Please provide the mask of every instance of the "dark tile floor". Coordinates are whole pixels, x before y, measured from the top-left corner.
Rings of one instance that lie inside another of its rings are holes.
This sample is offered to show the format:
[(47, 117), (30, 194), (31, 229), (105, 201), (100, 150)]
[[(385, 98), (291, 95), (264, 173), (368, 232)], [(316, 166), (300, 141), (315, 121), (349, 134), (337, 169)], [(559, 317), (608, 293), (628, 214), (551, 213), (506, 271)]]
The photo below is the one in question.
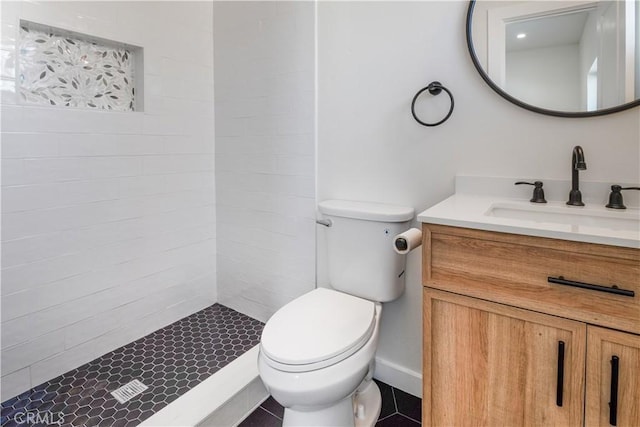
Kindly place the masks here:
[[(379, 427), (415, 427), (421, 425), (421, 399), (379, 381), (375, 380), (380, 389), (382, 398), (382, 403), (381, 414), (375, 426)], [(282, 426), (282, 418), (285, 410), (271, 397), (270, 397), (264, 402), (244, 420), (240, 423), (239, 427), (278, 427)]]
[[(80, 426), (135, 426), (204, 380), (258, 343), (264, 325), (256, 320), (219, 304), (215, 304), (111, 352), (0, 404), (2, 427), (59, 425)], [(109, 393), (135, 379), (139, 380), (149, 388), (122, 405)]]

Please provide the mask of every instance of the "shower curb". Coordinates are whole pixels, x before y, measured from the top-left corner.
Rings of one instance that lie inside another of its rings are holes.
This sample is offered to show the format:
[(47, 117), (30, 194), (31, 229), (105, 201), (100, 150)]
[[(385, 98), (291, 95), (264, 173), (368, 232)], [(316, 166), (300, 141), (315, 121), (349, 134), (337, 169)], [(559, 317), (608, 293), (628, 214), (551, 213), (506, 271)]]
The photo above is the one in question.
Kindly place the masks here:
[(236, 425), (265, 400), (269, 395), (258, 376), (257, 361), (259, 346), (258, 344), (210, 377), (199, 384), (140, 424), (140, 427), (167, 426), (227, 426)]

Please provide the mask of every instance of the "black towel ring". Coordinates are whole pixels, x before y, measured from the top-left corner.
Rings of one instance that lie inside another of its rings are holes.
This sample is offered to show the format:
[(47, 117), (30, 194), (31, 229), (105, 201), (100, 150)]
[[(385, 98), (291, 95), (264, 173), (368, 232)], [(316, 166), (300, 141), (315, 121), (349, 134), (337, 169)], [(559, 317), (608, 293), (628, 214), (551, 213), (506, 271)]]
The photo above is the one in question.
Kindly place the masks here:
[[(417, 122), (424, 126), (431, 127), (439, 125), (443, 123), (448, 120), (452, 113), (454, 108), (454, 99), (452, 93), (438, 81), (433, 81), (427, 86), (421, 89), (414, 97), (412, 101), (411, 107), (411, 111), (414, 118)], [(427, 123), (420, 120), (417, 116), (415, 112), (415, 104), (417, 99), (421, 94), (428, 90), (431, 95), (435, 96), (441, 93), (442, 89), (446, 92), (450, 98), (451, 104), (450, 108), (446, 116), (441, 120), (435, 123)]]

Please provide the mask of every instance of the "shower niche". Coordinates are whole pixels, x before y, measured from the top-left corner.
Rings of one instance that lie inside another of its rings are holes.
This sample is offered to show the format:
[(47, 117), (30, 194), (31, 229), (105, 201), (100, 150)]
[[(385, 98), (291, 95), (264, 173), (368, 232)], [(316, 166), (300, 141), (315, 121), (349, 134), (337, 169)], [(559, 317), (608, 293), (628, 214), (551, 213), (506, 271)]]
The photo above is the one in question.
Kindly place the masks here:
[(21, 103), (26, 104), (125, 112), (143, 111), (143, 48), (28, 21), (20, 20), (19, 31), (16, 74), (18, 95)]

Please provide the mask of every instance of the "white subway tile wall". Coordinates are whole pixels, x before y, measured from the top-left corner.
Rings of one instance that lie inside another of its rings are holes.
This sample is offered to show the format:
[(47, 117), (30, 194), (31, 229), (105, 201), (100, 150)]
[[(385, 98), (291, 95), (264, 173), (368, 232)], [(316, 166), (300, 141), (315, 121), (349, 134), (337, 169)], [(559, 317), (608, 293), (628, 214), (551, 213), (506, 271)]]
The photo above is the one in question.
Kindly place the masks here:
[[(213, 42), (213, 5), (207, 2), (4, 2), (0, 4), (2, 199), (2, 316), (2, 401), (209, 305), (216, 301), (216, 219), (214, 177)], [(100, 112), (69, 108), (23, 105), (16, 96), (14, 58), (20, 19), (144, 47), (145, 112)]]
[(280, 306), (315, 287), (315, 101), (314, 36), (315, 6), (313, 2), (227, 2), (214, 2), (216, 154), (217, 260), (218, 274), (218, 298), (221, 303), (265, 322)]

